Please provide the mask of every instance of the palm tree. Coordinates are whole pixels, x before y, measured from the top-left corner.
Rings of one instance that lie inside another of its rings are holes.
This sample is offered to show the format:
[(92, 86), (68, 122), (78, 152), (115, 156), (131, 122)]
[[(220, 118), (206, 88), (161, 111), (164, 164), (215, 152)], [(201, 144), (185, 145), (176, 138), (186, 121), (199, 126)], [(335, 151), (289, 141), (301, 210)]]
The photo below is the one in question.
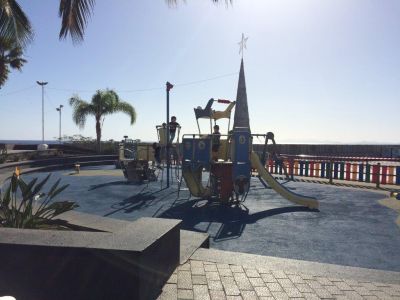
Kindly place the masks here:
[(23, 53), (21, 47), (17, 46), (9, 39), (4, 38), (0, 37), (0, 89), (4, 85), (8, 78), (10, 71), (10, 67), (13, 69), (21, 70), (22, 66), (27, 61), (21, 57)]
[[(59, 34), (59, 39), (64, 39), (69, 35), (74, 43), (80, 42), (83, 40), (85, 28), (94, 8), (95, 0), (60, 0), (59, 11), (59, 16), (61, 19), (61, 28)], [(16, 0), (0, 0), (0, 36), (4, 36), (16, 40), (20, 46), (24, 46), (33, 39), (33, 31), (29, 20), (24, 13)], [(176, 6), (181, 0), (165, 0), (169, 6)], [(230, 3), (234, 0), (210, 0), (214, 3), (225, 2), (226, 4)]]
[(122, 101), (114, 90), (105, 89), (107, 90), (99, 90), (93, 95), (90, 103), (80, 99), (78, 95), (75, 95), (69, 99), (70, 104), (73, 108), (73, 121), (82, 129), (85, 125), (87, 117), (91, 115), (95, 117), (96, 125), (97, 149), (100, 153), (101, 132), (105, 117), (106, 116), (118, 112), (126, 113), (130, 118), (130, 124), (133, 125), (136, 120), (136, 112), (133, 106), (126, 102)]
[(33, 37), (33, 30), (31, 26), (30, 22), (28, 18), (23, 11), (16, 0), (0, 0), (0, 37), (11, 41), (23, 49), (28, 43), (32, 41)]

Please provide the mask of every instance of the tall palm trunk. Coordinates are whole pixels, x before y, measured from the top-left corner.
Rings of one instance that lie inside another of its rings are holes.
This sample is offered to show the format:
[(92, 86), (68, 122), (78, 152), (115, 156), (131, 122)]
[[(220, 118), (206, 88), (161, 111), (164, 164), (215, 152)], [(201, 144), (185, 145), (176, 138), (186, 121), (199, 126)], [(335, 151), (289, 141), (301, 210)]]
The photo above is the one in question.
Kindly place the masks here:
[(101, 122), (100, 124), (101, 117), (96, 116), (96, 129), (97, 145), (97, 151), (99, 155), (101, 151)]

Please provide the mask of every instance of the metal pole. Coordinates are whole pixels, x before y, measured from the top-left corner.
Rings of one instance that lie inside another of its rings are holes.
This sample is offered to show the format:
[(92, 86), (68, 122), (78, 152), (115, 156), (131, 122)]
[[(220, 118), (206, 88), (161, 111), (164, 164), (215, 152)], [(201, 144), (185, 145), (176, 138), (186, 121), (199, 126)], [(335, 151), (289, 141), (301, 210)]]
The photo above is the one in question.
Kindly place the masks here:
[(57, 111), (59, 111), (59, 141), (61, 144), (61, 121), (62, 111), (63, 105), (60, 105), (59, 108), (56, 108)]
[(42, 88), (42, 142), (44, 145), (44, 86), (48, 84), (48, 82), (43, 82), (37, 81), (37, 84), (41, 86)]
[(167, 147), (166, 152), (167, 174), (167, 180), (166, 184), (168, 189), (170, 184), (169, 180), (170, 174), (170, 145), (169, 141), (170, 137), (169, 126), (169, 93), (170, 89), (174, 86), (168, 82), (166, 82), (166, 114), (167, 134)]

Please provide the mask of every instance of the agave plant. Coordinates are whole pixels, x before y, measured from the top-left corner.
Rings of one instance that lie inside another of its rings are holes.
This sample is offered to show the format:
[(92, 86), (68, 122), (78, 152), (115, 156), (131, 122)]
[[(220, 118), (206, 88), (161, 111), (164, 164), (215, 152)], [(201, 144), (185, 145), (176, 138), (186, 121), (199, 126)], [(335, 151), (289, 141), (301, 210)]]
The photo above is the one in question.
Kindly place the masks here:
[[(42, 181), (38, 182), (38, 178), (35, 178), (27, 184), (15, 173), (14, 173), (6, 190), (0, 197), (0, 227), (27, 228), (35, 229), (44, 228), (57, 228), (61, 229), (70, 227), (66, 221), (54, 219), (57, 216), (65, 212), (72, 210), (79, 206), (73, 202), (67, 201), (52, 202), (53, 199), (69, 186), (65, 185), (60, 186), (61, 179), (57, 180), (46, 194), (41, 191), (49, 179), (51, 174), (47, 175)], [(37, 198), (41, 199), (35, 204)]]

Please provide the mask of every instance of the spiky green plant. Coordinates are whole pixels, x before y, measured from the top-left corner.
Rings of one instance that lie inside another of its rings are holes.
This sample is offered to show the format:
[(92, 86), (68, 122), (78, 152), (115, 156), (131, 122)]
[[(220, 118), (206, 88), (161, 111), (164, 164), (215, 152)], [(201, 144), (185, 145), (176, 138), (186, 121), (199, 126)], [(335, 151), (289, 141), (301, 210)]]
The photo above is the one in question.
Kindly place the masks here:
[[(49, 179), (51, 174), (47, 175), (42, 181), (38, 182), (38, 178), (35, 178), (28, 183), (26, 183), (18, 176), (14, 173), (7, 188), (4, 193), (0, 194), (0, 227), (27, 228), (33, 229), (46, 228), (63, 228), (68, 227), (68, 223), (62, 220), (56, 220), (54, 218), (79, 206), (73, 202), (67, 201), (52, 202), (53, 199), (69, 186), (65, 185), (60, 186), (61, 179), (57, 180), (47, 193), (43, 193), (42, 190)], [(35, 203), (37, 195), (41, 195), (41, 202)]]

